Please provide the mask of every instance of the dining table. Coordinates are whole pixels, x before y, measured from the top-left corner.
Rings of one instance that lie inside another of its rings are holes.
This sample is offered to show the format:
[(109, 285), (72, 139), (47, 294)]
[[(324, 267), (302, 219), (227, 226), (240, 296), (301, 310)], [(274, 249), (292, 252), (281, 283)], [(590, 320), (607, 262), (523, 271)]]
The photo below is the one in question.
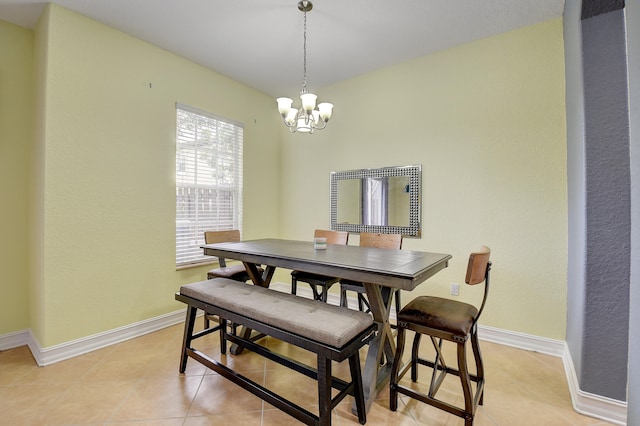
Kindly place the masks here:
[[(317, 249), (312, 241), (302, 241), (279, 239), (260, 239), (246, 241), (221, 243), (202, 245), (203, 254), (242, 261), (253, 284), (268, 288), (277, 268), (282, 268), (335, 277), (363, 283), (370, 306), (371, 312), (378, 328), (375, 338), (370, 341), (362, 376), (367, 411), (380, 390), (388, 383), (396, 349), (394, 336), (390, 321), (390, 315), (392, 292), (396, 289), (412, 291), (419, 285), (447, 266), (452, 256), (449, 254), (407, 250), (397, 250), (347, 245), (339, 245), (327, 244), (324, 249)], [(238, 354), (243, 348), (231, 347), (231, 353)], [(262, 273), (258, 269), (261, 265), (264, 269)], [(245, 335), (251, 330), (244, 330)]]

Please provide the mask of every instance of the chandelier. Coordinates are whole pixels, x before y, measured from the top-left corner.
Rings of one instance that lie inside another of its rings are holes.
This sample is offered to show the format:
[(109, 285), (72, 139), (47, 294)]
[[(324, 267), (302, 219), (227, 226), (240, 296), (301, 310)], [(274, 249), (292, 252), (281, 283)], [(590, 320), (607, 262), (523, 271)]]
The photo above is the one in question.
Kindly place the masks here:
[(307, 0), (300, 0), (298, 3), (298, 9), (304, 13), (304, 31), (303, 54), (303, 82), (300, 96), (302, 108), (292, 108), (293, 101), (291, 98), (283, 97), (277, 98), (278, 110), (282, 117), (284, 123), (292, 133), (297, 132), (312, 133), (316, 130), (321, 130), (325, 128), (328, 121), (332, 114), (333, 104), (329, 103), (321, 103), (316, 106), (317, 95), (308, 92), (306, 83), (307, 65), (307, 12), (312, 10), (313, 4)]

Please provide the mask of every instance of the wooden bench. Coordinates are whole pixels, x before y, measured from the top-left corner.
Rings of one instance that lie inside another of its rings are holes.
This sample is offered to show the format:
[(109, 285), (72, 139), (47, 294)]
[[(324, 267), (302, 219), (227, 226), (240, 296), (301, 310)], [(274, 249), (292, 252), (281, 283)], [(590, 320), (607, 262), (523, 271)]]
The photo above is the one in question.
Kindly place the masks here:
[[(182, 286), (174, 298), (188, 304), (179, 371), (184, 374), (188, 358), (192, 358), (302, 422), (311, 425), (331, 425), (331, 410), (348, 395), (354, 396), (360, 424), (366, 423), (366, 415), (358, 350), (374, 336), (377, 328), (370, 315), (317, 301), (223, 278), (219, 278)], [(192, 347), (193, 340), (217, 330), (221, 331), (221, 354), (226, 354), (227, 340), (318, 381), (318, 415), (312, 413), (293, 402), (245, 377), (200, 351)], [(317, 369), (277, 353), (234, 332), (239, 324), (256, 331), (279, 339), (317, 354)], [(220, 326), (194, 333), (194, 326), (197, 309), (220, 317)], [(340, 362), (349, 359), (351, 381), (347, 382), (332, 376), (332, 361)], [(338, 390), (336, 396), (331, 398), (332, 387)], [(228, 331), (228, 320), (235, 326)]]

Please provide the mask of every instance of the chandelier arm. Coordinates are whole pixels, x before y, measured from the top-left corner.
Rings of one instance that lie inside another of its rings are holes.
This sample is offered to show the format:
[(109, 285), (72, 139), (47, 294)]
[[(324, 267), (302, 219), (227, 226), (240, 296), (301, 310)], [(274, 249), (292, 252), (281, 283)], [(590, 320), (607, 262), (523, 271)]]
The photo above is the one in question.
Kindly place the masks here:
[(297, 126), (297, 118), (296, 120), (291, 123), (291, 124), (289, 123), (285, 120), (283, 120), (283, 124), (287, 127), (292, 128), (296, 128)]
[(325, 120), (320, 119), (318, 123), (322, 123), (322, 126), (314, 125), (314, 127), (316, 130), (320, 130), (324, 129), (327, 125), (328, 121), (323, 121)]

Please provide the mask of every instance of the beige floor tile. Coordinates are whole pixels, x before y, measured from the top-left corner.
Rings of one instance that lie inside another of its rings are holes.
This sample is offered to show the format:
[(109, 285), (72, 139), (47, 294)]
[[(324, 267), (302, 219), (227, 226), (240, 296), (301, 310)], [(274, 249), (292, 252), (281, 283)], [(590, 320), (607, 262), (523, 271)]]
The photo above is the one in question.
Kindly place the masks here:
[(74, 384), (66, 383), (59, 384), (42, 384), (34, 385), (28, 384), (22, 385), (0, 386), (0, 424), (13, 425), (33, 425), (38, 424), (34, 419), (42, 413), (54, 408), (59, 397), (65, 393)]
[[(250, 351), (244, 350), (240, 355), (233, 355), (230, 350), (230, 348), (227, 348), (227, 353), (223, 355), (220, 352), (219, 346), (213, 347), (205, 347), (195, 343), (194, 347), (217, 361), (239, 373), (256, 372), (261, 372), (265, 370), (266, 360), (265, 358)], [(191, 364), (198, 365), (197, 360), (189, 359), (187, 363), (187, 368)], [(210, 370), (206, 370), (204, 374), (216, 374)], [(177, 361), (179, 358), (179, 352), (176, 356)]]
[[(417, 426), (418, 424), (409, 412), (403, 410), (399, 410), (395, 412), (389, 411), (389, 403), (388, 399), (376, 399), (367, 413), (367, 425), (388, 425), (411, 426)], [(357, 414), (352, 413), (353, 399), (348, 398), (335, 409), (338, 420), (337, 424), (342, 425), (359, 425)]]
[(33, 358), (31, 353), (27, 346), (24, 346), (0, 352), (0, 385), (6, 385), (13, 384), (19, 381), (30, 372), (38, 368), (37, 364)]
[(519, 384), (510, 384), (492, 388), (491, 392), (485, 392), (484, 404), (483, 411), (495, 422), (500, 425), (510, 424), (516, 426), (523, 425), (530, 425), (533, 418), (538, 424), (553, 425), (570, 425), (572, 423), (547, 405), (537, 400), (527, 391), (526, 387)]
[[(302, 424), (302, 423), (293, 417), (279, 410), (275, 409), (268, 404), (263, 412), (262, 426), (296, 426)], [(335, 424), (335, 416), (332, 412), (332, 423)], [(317, 414), (317, 407), (315, 407), (315, 410), (309, 410)]]
[(184, 418), (187, 414), (203, 379), (202, 376), (183, 376), (175, 375), (163, 378), (145, 379), (137, 381), (130, 395), (119, 405), (110, 419), (119, 421), (128, 420), (147, 420), (161, 418)]
[(54, 404), (38, 413), (33, 419), (38, 424), (49, 425), (89, 424), (103, 423), (109, 420), (112, 414), (119, 405), (130, 396), (135, 387), (135, 381), (104, 381), (100, 382), (78, 382), (57, 397)]
[[(172, 350), (163, 356), (148, 360), (141, 377), (144, 379), (164, 378), (173, 376), (179, 373), (179, 365), (180, 351)], [(184, 375), (189, 376), (201, 376), (210, 372), (206, 367), (192, 359), (189, 359), (185, 370)]]
[[(317, 382), (295, 371), (276, 369), (275, 370), (266, 370), (264, 383), (267, 388), (316, 414), (318, 413), (318, 391)], [(273, 409), (274, 407), (269, 404), (265, 404), (265, 409)]]
[[(0, 425), (93, 425), (184, 426), (237, 424), (253, 426), (296, 425), (300, 422), (261, 400), (223, 377), (190, 359), (185, 374), (179, 374), (178, 367), (183, 328), (181, 324), (46, 367), (37, 366), (27, 347), (0, 352)], [(476, 414), (475, 426), (557, 425), (600, 426), (606, 422), (577, 414), (572, 408), (562, 359), (481, 341), (487, 379), (484, 402)], [(317, 385), (314, 381), (248, 351), (240, 355), (220, 355), (219, 335), (215, 333), (201, 339), (195, 346), (220, 362), (317, 413)], [(464, 424), (464, 420), (404, 396), (400, 396), (398, 411), (390, 412), (388, 387), (384, 387), (373, 403), (367, 415), (367, 425), (409, 425), (444, 426)], [(306, 363), (315, 365), (316, 355), (268, 337), (260, 342), (269, 348)], [(352, 398), (348, 397), (332, 412), (332, 424), (337, 425), (359, 425), (358, 418), (351, 412)], [(461, 400), (458, 377), (450, 376), (445, 381), (439, 395), (453, 402)], [(412, 384), (407, 374), (403, 384), (424, 390), (429, 379), (429, 370), (422, 366), (419, 384)], [(332, 363), (333, 373), (346, 380), (350, 379), (348, 362)], [(455, 345), (445, 344), (443, 349), (448, 364), (456, 364)], [(420, 349), (421, 356), (434, 355), (429, 339), (423, 339)], [(402, 360), (408, 361), (413, 336), (410, 332)], [(361, 365), (364, 365), (367, 347), (361, 351)], [(197, 327), (202, 328), (202, 320), (198, 318)], [(472, 359), (470, 348), (467, 355)]]
[[(188, 416), (200, 416), (235, 413), (258, 412), (262, 410), (263, 402), (262, 400), (221, 376), (217, 375), (205, 375), (196, 396), (188, 413)], [(263, 383), (264, 372), (259, 371), (257, 372), (248, 372), (243, 375), (260, 384)]]
[(106, 426), (183, 426), (184, 420), (181, 416), (180, 418), (168, 419), (145, 420), (141, 421), (107, 422), (103, 424)]
[(87, 354), (43, 367), (36, 368), (28, 372), (21, 380), (31, 384), (46, 383), (73, 383), (83, 379), (84, 375), (91, 370), (112, 352), (114, 348), (105, 348)]
[(254, 411), (256, 412), (240, 413), (233, 413), (216, 415), (187, 417), (184, 421), (184, 426), (226, 426), (230, 425), (255, 426), (262, 426), (262, 411)]

